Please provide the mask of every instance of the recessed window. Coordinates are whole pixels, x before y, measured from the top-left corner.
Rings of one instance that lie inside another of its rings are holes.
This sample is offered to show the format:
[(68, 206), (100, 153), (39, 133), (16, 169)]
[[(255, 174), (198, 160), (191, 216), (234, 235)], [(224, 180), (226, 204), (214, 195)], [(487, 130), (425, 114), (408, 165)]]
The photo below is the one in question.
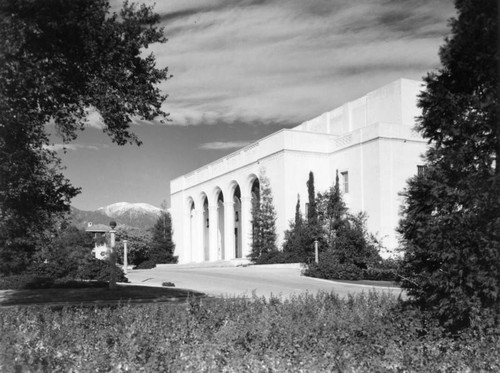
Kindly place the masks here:
[(343, 171), (345, 172), (341, 172), (342, 182), (342, 189), (344, 193), (349, 193), (349, 176), (348, 171)]

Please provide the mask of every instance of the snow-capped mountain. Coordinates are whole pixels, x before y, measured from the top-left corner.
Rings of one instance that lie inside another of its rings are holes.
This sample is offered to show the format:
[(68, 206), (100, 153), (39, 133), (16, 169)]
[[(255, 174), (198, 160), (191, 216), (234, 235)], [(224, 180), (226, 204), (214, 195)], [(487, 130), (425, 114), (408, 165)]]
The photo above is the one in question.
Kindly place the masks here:
[(94, 211), (84, 211), (71, 207), (71, 223), (82, 229), (86, 228), (89, 222), (96, 224), (104, 224), (108, 225), (110, 221), (115, 221), (119, 225), (123, 225), (145, 229), (153, 227), (161, 213), (161, 209), (146, 203), (133, 203), (121, 202), (102, 207)]
[(125, 214), (134, 215), (146, 214), (150, 214), (160, 216), (161, 209), (152, 205), (145, 203), (136, 203), (121, 202), (113, 204), (104, 207), (100, 207), (97, 211), (101, 212), (106, 215), (110, 217), (119, 217)]

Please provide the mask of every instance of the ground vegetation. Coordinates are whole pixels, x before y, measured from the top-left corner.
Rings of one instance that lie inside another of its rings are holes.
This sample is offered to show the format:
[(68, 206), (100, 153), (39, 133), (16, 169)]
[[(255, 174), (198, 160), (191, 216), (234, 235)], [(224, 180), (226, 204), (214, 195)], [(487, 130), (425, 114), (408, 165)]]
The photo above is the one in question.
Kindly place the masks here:
[(273, 298), (193, 300), (177, 305), (151, 304), (93, 308), (70, 307), (57, 310), (45, 307), (0, 308), (0, 370), (5, 373), (23, 371), (84, 371), (219, 372), (442, 372), (483, 372), (500, 370), (500, 342), (498, 329), (482, 330), (469, 329), (456, 336), (450, 336), (437, 322), (414, 309), (402, 309), (394, 296), (372, 293), (342, 298), (334, 294), (321, 293), (317, 295), (301, 295), (287, 299)]

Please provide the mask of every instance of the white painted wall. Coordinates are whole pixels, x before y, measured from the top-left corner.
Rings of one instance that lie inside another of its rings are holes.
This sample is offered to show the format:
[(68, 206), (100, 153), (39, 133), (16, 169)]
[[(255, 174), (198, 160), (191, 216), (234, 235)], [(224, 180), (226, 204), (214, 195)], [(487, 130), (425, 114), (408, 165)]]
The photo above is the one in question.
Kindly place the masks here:
[[(277, 216), (278, 244), (281, 248), (284, 231), (289, 227), (289, 221), (294, 217), (297, 194), (300, 194), (303, 214), (308, 197), (306, 182), (310, 171), (314, 172), (316, 192), (325, 191), (334, 183), (336, 170), (349, 172), (349, 193), (343, 196), (352, 212), (365, 211), (368, 215), (368, 229), (379, 237), (388, 248), (393, 249), (398, 245), (395, 230), (398, 222), (401, 202), (399, 194), (404, 188), (407, 179), (416, 173), (416, 166), (421, 163), (420, 155), (426, 150), (426, 143), (412, 129), (418, 110), (416, 106), (416, 97), (421, 88), (420, 82), (401, 79), (372, 92), (363, 97), (310, 120), (290, 130), (281, 130), (246, 147), (171, 182), (171, 206), (176, 252), (180, 263), (203, 261), (202, 238), (190, 239), (189, 224), (189, 201), (193, 199), (197, 211), (201, 211), (202, 196), (207, 194), (210, 206), (216, 206), (216, 190), (221, 190), (225, 201), (232, 197), (231, 192), (236, 182), (240, 187), (242, 196), (242, 210), (240, 215), (243, 237), (243, 256), (249, 254), (250, 232), (248, 228), (250, 216), (245, 207), (249, 208), (250, 182), (264, 168), (271, 185)], [(224, 259), (229, 260), (234, 257), (234, 241), (226, 234)], [(212, 247), (210, 260), (217, 260), (217, 248)], [(226, 210), (224, 216), (233, 217), (232, 211)], [(197, 216), (196, 223), (202, 224), (203, 217)], [(191, 241), (195, 252), (189, 251)]]

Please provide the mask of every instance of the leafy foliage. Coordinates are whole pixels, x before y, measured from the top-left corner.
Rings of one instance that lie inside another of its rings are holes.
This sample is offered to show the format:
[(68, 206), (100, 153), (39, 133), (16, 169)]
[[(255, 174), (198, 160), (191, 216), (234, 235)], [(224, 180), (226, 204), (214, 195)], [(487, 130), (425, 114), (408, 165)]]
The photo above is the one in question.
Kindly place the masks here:
[(177, 263), (177, 257), (173, 255), (175, 249), (175, 245), (172, 239), (172, 222), (170, 213), (166, 211), (162, 211), (160, 216), (152, 229), (152, 238), (150, 244), (149, 255), (149, 259), (157, 263)]
[(119, 15), (109, 13), (109, 4), (103, 0), (69, 0), (27, 1), (7, 0), (0, 3), (0, 120), (0, 270), (4, 273), (18, 273), (26, 269), (36, 251), (40, 250), (40, 242), (47, 242), (65, 213), (69, 211), (71, 199), (80, 192), (63, 175), (60, 161), (54, 151), (50, 150), (50, 130), (61, 136), (64, 144), (76, 139), (78, 131), (85, 128), (89, 114), (96, 113), (101, 117), (104, 131), (120, 146), (129, 142), (140, 144), (140, 140), (128, 130), (133, 117), (149, 119), (167, 115), (160, 109), (165, 96), (161, 94), (158, 84), (168, 78), (167, 69), (156, 69), (154, 55), (143, 56), (141, 51), (153, 43), (165, 41), (163, 30), (156, 27), (159, 18), (149, 7), (139, 7), (126, 3)]
[(117, 281), (127, 282), (122, 270), (107, 261), (99, 260), (93, 257), (90, 250), (93, 246), (93, 239), (89, 233), (78, 229), (73, 226), (68, 226), (60, 232), (60, 234), (52, 240), (51, 246), (37, 253), (33, 264), (29, 267), (28, 271), (35, 279), (33, 282), (45, 279), (50, 279), (50, 283), (55, 284), (59, 280), (86, 280), (109, 281), (111, 272), (114, 267), (114, 272), (117, 277)]
[(361, 213), (357, 215), (352, 215), (348, 214), (343, 217), (343, 222), (336, 231), (334, 240), (326, 250), (319, 255), (319, 263), (312, 263), (306, 273), (307, 276), (318, 277), (328, 279), (337, 279), (354, 280), (363, 279), (363, 270), (378, 267), (382, 260), (379, 254), (379, 251), (373, 238), (366, 230), (365, 225), (365, 216)]
[(112, 264), (108, 261), (104, 260), (100, 260), (92, 257), (88, 257), (81, 267), (79, 267), (75, 277), (78, 279), (88, 280), (105, 281), (109, 281), (111, 277), (111, 273), (113, 272), (116, 281), (121, 282), (129, 282), (124, 273), (122, 269)]
[(283, 253), (278, 257), (281, 258), (283, 262), (295, 263), (300, 262), (306, 262), (311, 259), (312, 252), (311, 247), (313, 240), (309, 230), (309, 225), (304, 222), (300, 208), (300, 196), (298, 196), (296, 207), (295, 220), (290, 223), (290, 228), (284, 232)]
[[(365, 277), (373, 279), (388, 279), (393, 280), (396, 276), (395, 271), (376, 270), (383, 261), (379, 254), (378, 242), (366, 229), (366, 218), (364, 214), (353, 215), (349, 214), (342, 197), (339, 186), (338, 174), (337, 172), (336, 183), (326, 192), (317, 194), (315, 203), (316, 213), (316, 222), (313, 226), (309, 220), (303, 224), (300, 209), (300, 199), (298, 199), (296, 208), (295, 221), (290, 224), (290, 229), (285, 232), (285, 238), (283, 246), (283, 252), (268, 258), (268, 262), (305, 262), (310, 264), (306, 274), (310, 276), (331, 279), (359, 280)], [(318, 239), (319, 259), (319, 264), (314, 263), (314, 239)], [(310, 172), (308, 185), (310, 192), (313, 179)]]
[(403, 212), (404, 216), (399, 229), (403, 237), (405, 254), (404, 258), (405, 280), (402, 285), (421, 307), (432, 311), (444, 325), (455, 331), (472, 323), (484, 312), (491, 314), (489, 322), (497, 322), (500, 309), (500, 172), (498, 164), (498, 155), (500, 150), (499, 121), (500, 106), (498, 90), (499, 85), (498, 22), (498, 1), (456, 0), (458, 17), (451, 22), (452, 34), (440, 50), (442, 67), (425, 78), (427, 89), (421, 94), (419, 102), (422, 112), (418, 126), (422, 135), (430, 141), (430, 147), (425, 157), (427, 168), (425, 175), (412, 177), (404, 194), (406, 200)]
[(323, 232), (325, 244), (328, 246), (332, 245), (337, 235), (337, 232), (342, 229), (346, 221), (345, 217), (348, 210), (343, 200), (339, 185), (338, 169), (337, 171), (335, 183), (326, 193), (318, 193), (317, 197), (318, 213), (318, 223), (321, 227)]
[(53, 279), (77, 278), (77, 273), (80, 267), (85, 264), (87, 260), (91, 258), (91, 252), (93, 245), (92, 235), (73, 226), (67, 226), (59, 231), (56, 237), (52, 238), (49, 245), (36, 253), (31, 264), (27, 270), (41, 277), (45, 277)]
[(115, 250), (120, 264), (123, 264), (123, 254), (124, 240), (128, 241), (127, 247), (128, 253), (127, 257), (128, 263), (136, 265), (150, 258), (150, 246), (152, 239), (151, 232), (136, 228), (122, 226), (117, 228)]
[(252, 221), (253, 229), (252, 248), (249, 257), (253, 262), (258, 263), (271, 253), (277, 253), (278, 251), (276, 244), (276, 228), (275, 224), (276, 220), (276, 212), (274, 207), (272, 193), (269, 180), (265, 174), (264, 170), (262, 168), (259, 176), (260, 190), (260, 199), (255, 199), (252, 208)]
[(148, 259), (146, 260), (141, 262), (132, 268), (135, 269), (151, 269), (156, 267), (156, 262), (152, 260)]
[(344, 262), (339, 261), (338, 255), (331, 251), (326, 251), (319, 256), (319, 263), (311, 263), (304, 273), (307, 276), (333, 280), (337, 279), (346, 280), (361, 280), (363, 277), (363, 273), (361, 268), (350, 261)]
[(471, 329), (451, 338), (431, 319), (418, 311), (400, 308), (396, 297), (372, 293), (342, 298), (334, 294), (322, 293), (315, 296), (303, 295), (288, 299), (270, 298), (236, 299), (232, 298), (203, 301), (192, 300), (187, 303), (166, 307), (160, 304), (128, 305), (110, 308), (66, 308), (56, 311), (46, 308), (7, 308), (0, 310), (0, 370), (7, 373), (18, 371), (110, 371), (193, 372), (211, 371), (218, 372), (420, 372), (483, 372), (500, 370), (500, 330), (478, 331)]

